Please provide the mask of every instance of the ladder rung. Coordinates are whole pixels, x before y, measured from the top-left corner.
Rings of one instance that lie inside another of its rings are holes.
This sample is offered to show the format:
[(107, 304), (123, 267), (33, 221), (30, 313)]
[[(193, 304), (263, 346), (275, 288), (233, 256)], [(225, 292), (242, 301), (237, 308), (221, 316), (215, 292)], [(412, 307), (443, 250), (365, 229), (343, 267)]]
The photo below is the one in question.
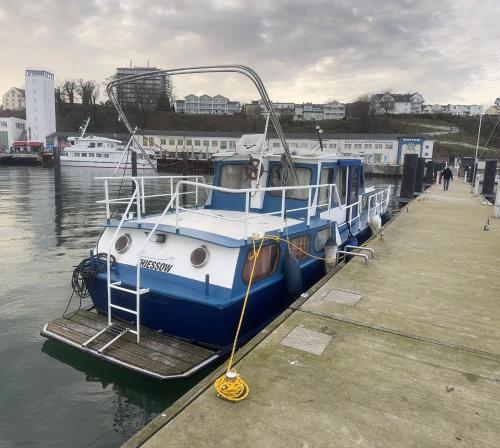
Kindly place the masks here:
[(111, 325), (112, 326), (108, 326), (101, 330), (86, 341), (80, 345), (82, 345), (82, 347), (85, 347), (93, 341), (98, 337), (108, 330), (113, 326)]
[(137, 315), (137, 312), (134, 310), (133, 310), (116, 305), (112, 304), (110, 304), (110, 307), (126, 312), (127, 312), (131, 314)]
[(118, 334), (112, 339), (102, 347), (98, 350), (98, 353), (103, 353), (105, 349), (115, 342), (117, 340), (127, 332), (128, 331), (126, 328)]
[[(125, 288), (118, 285), (122, 282), (118, 282), (116, 283), (111, 283), (110, 286), (111, 288), (119, 290), (125, 292), (133, 294), (137, 294), (137, 291), (132, 289)], [(139, 290), (139, 294), (141, 295), (146, 293), (149, 292), (149, 288), (142, 288)]]

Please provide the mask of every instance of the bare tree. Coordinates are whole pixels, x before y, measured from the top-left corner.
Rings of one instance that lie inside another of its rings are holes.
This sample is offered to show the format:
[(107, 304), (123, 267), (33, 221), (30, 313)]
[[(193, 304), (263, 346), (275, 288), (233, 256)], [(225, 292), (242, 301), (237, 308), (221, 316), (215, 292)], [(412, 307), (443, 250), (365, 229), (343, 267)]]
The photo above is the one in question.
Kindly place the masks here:
[(65, 80), (62, 86), (63, 92), (69, 103), (73, 108), (73, 106), (75, 101), (75, 97), (77, 92), (77, 82), (74, 80)]
[(346, 104), (346, 115), (352, 117), (356, 118), (365, 119), (369, 116), (370, 112), (370, 105), (371, 95), (367, 93), (359, 96), (350, 104)]
[(65, 97), (63, 84), (60, 84), (55, 87), (55, 100), (58, 110), (59, 113), (63, 112), (62, 111), (63, 105), (65, 102)]
[(383, 113), (383, 114), (387, 115), (393, 112), (395, 107), (395, 102), (390, 90), (386, 90), (383, 94), (373, 95), (371, 99), (370, 106), (370, 112), (377, 114)]
[(95, 107), (97, 99), (99, 96), (99, 85), (96, 81), (79, 79), (77, 87), (77, 92), (80, 97), (82, 104), (89, 107)]

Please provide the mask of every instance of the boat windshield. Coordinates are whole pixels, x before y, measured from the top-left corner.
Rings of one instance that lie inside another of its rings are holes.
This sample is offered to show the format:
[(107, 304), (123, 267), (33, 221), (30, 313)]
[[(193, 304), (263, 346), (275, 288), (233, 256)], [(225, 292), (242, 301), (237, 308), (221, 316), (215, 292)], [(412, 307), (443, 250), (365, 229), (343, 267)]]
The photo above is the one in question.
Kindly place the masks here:
[[(311, 185), (312, 172), (310, 168), (300, 167), (294, 167), (297, 174), (298, 182), (298, 186), (304, 186)], [(271, 168), (269, 187), (282, 187), (282, 174), (283, 170), (281, 165), (276, 165)], [(287, 198), (305, 200), (307, 199), (309, 194), (308, 189), (291, 189), (287, 191), (286, 196)], [(269, 195), (276, 196), (281, 196), (281, 191), (271, 191)]]
[(224, 164), (221, 168), (220, 175), (219, 186), (224, 188), (237, 189), (242, 189), (249, 188), (250, 181), (247, 176), (245, 170), (245, 165), (241, 164)]

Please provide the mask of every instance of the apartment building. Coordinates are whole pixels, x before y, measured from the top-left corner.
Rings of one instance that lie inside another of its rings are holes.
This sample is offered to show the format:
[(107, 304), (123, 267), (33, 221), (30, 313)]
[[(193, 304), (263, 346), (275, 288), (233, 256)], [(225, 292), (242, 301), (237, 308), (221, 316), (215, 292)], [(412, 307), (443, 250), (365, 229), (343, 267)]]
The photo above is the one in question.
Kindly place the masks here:
[(370, 109), (372, 113), (379, 114), (410, 114), (421, 113), (424, 101), (423, 96), (417, 92), (405, 94), (396, 94), (389, 92), (383, 92), (385, 93), (375, 94), (370, 98)]
[(25, 109), (26, 105), (25, 98), (25, 90), (16, 87), (12, 87), (6, 92), (2, 96), (2, 102), (4, 110), (20, 110)]
[(424, 105), (422, 109), (423, 113), (433, 114), (438, 113), (448, 114), (458, 116), (477, 116), (481, 114), (481, 106), (477, 105), (464, 105), (452, 104), (444, 105), (434, 104), (432, 105)]
[[(130, 105), (142, 103), (145, 101), (155, 102), (159, 98), (161, 94), (166, 94), (170, 100), (172, 92), (172, 85), (170, 77), (163, 74), (159, 75), (150, 78), (134, 81), (126, 82), (117, 87), (117, 93), (120, 104), (126, 104)], [(115, 78), (120, 79), (129, 76), (162, 71), (158, 67), (122, 67), (116, 68)]]
[(186, 96), (183, 100), (177, 100), (175, 103), (175, 109), (176, 113), (193, 114), (224, 115), (232, 115), (241, 111), (241, 104), (236, 101), (232, 101), (221, 95), (210, 96), (206, 94), (199, 96), (191, 94)]
[(40, 69), (26, 69), (25, 74), (26, 102), (26, 122), (27, 140), (39, 142), (45, 142), (45, 137), (56, 130), (55, 107), (55, 96), (54, 89), (55, 85), (54, 74), (46, 70)]
[[(293, 103), (273, 102), (273, 106), (278, 116), (288, 115), (293, 117), (293, 120), (302, 121), (311, 121), (334, 120), (345, 118), (345, 105), (337, 101), (331, 101), (323, 104), (311, 103), (310, 102), (301, 104)], [(256, 103), (260, 106), (260, 114), (264, 114), (268, 111), (262, 101), (253, 101), (252, 103), (246, 106), (246, 110), (253, 107)]]

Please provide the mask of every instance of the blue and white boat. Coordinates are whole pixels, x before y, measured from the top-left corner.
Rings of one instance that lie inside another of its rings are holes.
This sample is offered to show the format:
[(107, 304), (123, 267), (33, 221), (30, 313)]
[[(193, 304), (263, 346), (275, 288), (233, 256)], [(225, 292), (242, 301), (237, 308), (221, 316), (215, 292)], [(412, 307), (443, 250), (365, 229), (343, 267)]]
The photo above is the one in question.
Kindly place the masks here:
[[(107, 255), (106, 271), (99, 272), (88, 286), (92, 301), (97, 311), (108, 317), (108, 326), (101, 333), (112, 327), (116, 318), (135, 325), (126, 331), (135, 335), (138, 344), (141, 339), (141, 326), (198, 346), (211, 347), (219, 357), (231, 348), (250, 277), (255, 245), (264, 242), (256, 264), (240, 339), (241, 344), (248, 340), (292, 303), (297, 297), (325, 274), (325, 244), (332, 239), (341, 251), (356, 238), (360, 242), (370, 235), (372, 225), (377, 224), (388, 208), (390, 189), (364, 188), (362, 160), (354, 158), (341, 158), (327, 152), (297, 149), (291, 154), (269, 98), (258, 80), (256, 84), (270, 113), (270, 119), (282, 143), (280, 148), (269, 148), (266, 133), (241, 137), (234, 152), (216, 155), (214, 180), (208, 184), (199, 176), (183, 177), (179, 176), (127, 177), (125, 182), (134, 182), (135, 189), (129, 198), (113, 198), (110, 193), (114, 177), (101, 178), (104, 183), (106, 220), (94, 252)], [(153, 182), (169, 186), (164, 193), (149, 194), (148, 189)], [(118, 202), (126, 207), (121, 217), (113, 217), (111, 210)], [(163, 211), (151, 211), (150, 202), (164, 199)], [(97, 333), (80, 347), (88, 352), (89, 342), (98, 337)], [(106, 351), (94, 350), (96, 356), (104, 356)], [(294, 261), (292, 271), (287, 267), (291, 257)], [(46, 328), (43, 334), (54, 337)], [(122, 360), (121, 365), (135, 369)], [(257, 76), (250, 71), (252, 81)], [(240, 71), (251, 70), (237, 66)], [(171, 76), (175, 71), (164, 71)], [(67, 342), (59, 335), (57, 339)]]

